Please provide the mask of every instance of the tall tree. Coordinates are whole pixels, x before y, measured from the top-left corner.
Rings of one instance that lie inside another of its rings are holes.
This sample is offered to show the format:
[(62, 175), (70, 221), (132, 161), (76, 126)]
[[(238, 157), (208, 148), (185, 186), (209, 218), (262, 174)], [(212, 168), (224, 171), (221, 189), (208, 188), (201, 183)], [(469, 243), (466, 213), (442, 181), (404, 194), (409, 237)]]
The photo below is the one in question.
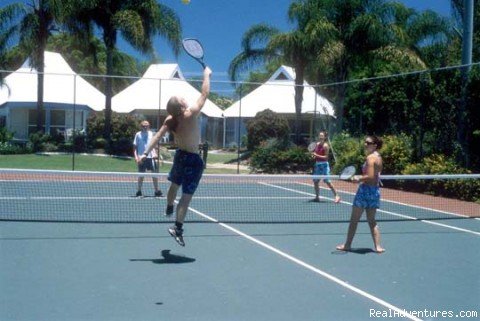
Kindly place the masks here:
[(417, 14), (413, 9), (409, 9), (400, 3), (381, 0), (321, 0), (318, 7), (324, 14), (328, 21), (334, 25), (337, 31), (335, 41), (330, 42), (326, 48), (317, 57), (316, 77), (318, 83), (339, 83), (331, 90), (337, 113), (337, 124), (340, 130), (343, 126), (344, 102), (347, 86), (345, 82), (352, 78), (365, 75), (372, 76), (415, 69), (422, 69), (426, 67), (419, 49), (424, 42), (441, 38), (445, 31), (445, 21), (432, 12)]
[[(337, 85), (322, 89), (322, 93), (327, 94), (335, 103), (338, 130), (342, 130), (347, 80), (354, 76), (365, 75), (365, 69), (370, 76), (379, 72), (392, 71), (392, 66), (396, 72), (408, 69), (426, 68), (418, 47), (424, 42), (439, 37), (445, 26), (445, 22), (432, 12), (426, 12), (420, 15), (398, 3), (381, 0), (297, 0), (290, 5), (288, 14), (290, 21), (296, 22), (296, 29), (287, 33), (281, 33), (273, 27), (255, 26), (245, 33), (242, 43), (242, 52), (231, 62), (230, 69), (231, 80), (235, 80), (237, 74), (256, 64), (277, 59), (294, 66), (296, 73), (296, 93), (295, 97), (296, 113), (301, 112), (302, 90), (303, 79), (306, 78), (318, 84), (333, 83)], [(388, 69), (377, 70), (379, 66)]]
[(110, 141), (111, 121), (112, 79), (114, 68), (114, 51), (120, 34), (131, 46), (142, 53), (153, 54), (153, 36), (159, 35), (166, 39), (177, 55), (180, 49), (181, 31), (181, 25), (179, 19), (173, 10), (155, 0), (85, 0), (81, 2), (70, 0), (73, 20), (68, 21), (69, 28), (91, 34), (86, 38), (90, 38), (95, 26), (101, 30), (106, 50), (106, 68), (105, 93), (106, 97), (105, 110), (105, 128), (104, 135), (106, 139)]
[[(13, 40), (18, 31), (18, 27), (15, 20), (22, 14), (23, 10), (23, 6), (18, 3), (14, 3), (16, 4), (11, 4), (4, 7), (0, 8), (0, 69), (6, 70), (9, 68), (7, 55), (10, 44)], [(0, 86), (3, 85), (5, 75), (0, 72)]]
[[(462, 51), (462, 64), (472, 61), (477, 61), (480, 57), (480, 21), (480, 4), (478, 0), (471, 0), (473, 3), (473, 26), (471, 24), (470, 16), (466, 16), (467, 12), (465, 9), (469, 7), (469, 1), (459, 0), (452, 0), (451, 3), (454, 15), (456, 19), (456, 27), (457, 33), (462, 42)], [(469, 94), (468, 88), (473, 87), (470, 85), (472, 74), (470, 66), (462, 69), (462, 91), (457, 116), (457, 140), (460, 147), (460, 152), (457, 158), (459, 162), (468, 167), (471, 165), (470, 141), (473, 139), (473, 132), (472, 128), (475, 129), (475, 123), (470, 123), (471, 117), (475, 114), (473, 108), (478, 108), (478, 102), (469, 102), (468, 98)], [(473, 43), (471, 43), (466, 33), (468, 28), (472, 28), (473, 36), (471, 33)]]
[[(103, 88), (104, 84), (103, 77), (97, 76), (106, 74), (106, 51), (103, 42), (97, 38), (92, 39), (87, 42), (84, 42), (68, 33), (60, 33), (51, 37), (47, 45), (47, 49), (51, 51), (59, 52), (76, 72), (80, 74), (87, 74), (93, 76), (82, 76), (97, 88)], [(114, 62), (113, 73), (118, 76), (128, 76), (139, 77), (147, 69), (132, 56), (114, 49), (113, 58)], [(137, 79), (130, 77), (114, 78), (112, 84), (112, 91), (114, 95), (132, 84)], [(91, 55), (93, 47), (95, 55)]]
[(289, 8), (288, 15), (289, 20), (296, 25), (294, 30), (290, 32), (282, 33), (277, 29), (271, 26), (264, 24), (256, 25), (252, 27), (244, 34), (242, 42), (242, 52), (237, 55), (232, 61), (229, 68), (229, 74), (232, 81), (236, 80), (240, 73), (252, 67), (257, 66), (263, 63), (269, 63), (278, 64), (279, 62), (291, 65), (295, 71), (295, 95), (294, 99), (296, 116), (295, 121), (295, 132), (296, 142), (300, 144), (301, 136), (301, 129), (300, 125), (305, 75), (305, 71), (308, 66), (317, 52), (329, 41), (330, 33), (334, 31), (333, 26), (319, 16), (315, 8), (315, 1), (310, 0), (308, 1), (298, 1), (291, 4)]
[[(48, 39), (57, 26), (56, 22), (58, 18), (64, 14), (64, 8), (62, 0), (39, 0), (37, 1), (31, 0), (24, 5), (22, 10), (16, 10), (17, 15), (16, 18), (20, 19), (19, 30), (19, 42), (22, 50), (28, 53), (30, 60), (31, 66), (37, 70), (37, 118), (36, 123), (37, 131), (42, 131), (44, 119), (44, 103), (43, 99), (44, 87), (44, 53)], [(23, 4), (19, 3), (15, 5), (19, 7)]]

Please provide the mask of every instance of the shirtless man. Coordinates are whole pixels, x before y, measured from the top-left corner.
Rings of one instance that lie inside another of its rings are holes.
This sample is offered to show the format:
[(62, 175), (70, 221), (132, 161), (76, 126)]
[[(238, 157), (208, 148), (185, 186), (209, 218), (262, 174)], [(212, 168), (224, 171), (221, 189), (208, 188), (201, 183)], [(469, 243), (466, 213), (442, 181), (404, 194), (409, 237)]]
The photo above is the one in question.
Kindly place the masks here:
[(175, 96), (171, 97), (167, 104), (167, 111), (168, 115), (160, 129), (153, 138), (142, 157), (145, 158), (148, 153), (168, 131), (173, 132), (178, 149), (175, 154), (172, 168), (167, 179), (171, 182), (167, 196), (167, 202), (166, 215), (169, 216), (173, 214), (174, 210), (174, 203), (179, 187), (182, 186), (182, 195), (178, 203), (176, 211), (176, 218), (175, 225), (168, 229), (169, 233), (181, 246), (185, 246), (183, 238), (183, 223), (190, 203), (194, 193), (197, 188), (203, 173), (204, 165), (202, 158), (198, 155), (198, 146), (200, 139), (200, 133), (198, 125), (198, 117), (202, 108), (206, 101), (210, 91), (210, 76), (212, 72), (209, 67), (205, 67), (203, 74), (203, 81), (201, 90), (201, 94), (197, 101), (193, 106), (189, 106), (183, 97)]

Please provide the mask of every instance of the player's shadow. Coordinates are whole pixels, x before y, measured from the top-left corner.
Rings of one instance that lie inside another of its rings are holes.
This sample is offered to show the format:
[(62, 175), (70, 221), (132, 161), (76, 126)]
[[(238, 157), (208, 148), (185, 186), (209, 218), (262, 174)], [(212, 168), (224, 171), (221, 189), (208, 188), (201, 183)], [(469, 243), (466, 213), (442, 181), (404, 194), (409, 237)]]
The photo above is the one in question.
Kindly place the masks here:
[(376, 253), (373, 249), (369, 248), (353, 248), (348, 252), (353, 252), (351, 253), (366, 255), (364, 254)]
[(163, 258), (155, 259), (130, 259), (130, 261), (135, 262), (149, 261), (155, 264), (177, 264), (190, 263), (195, 262), (195, 259), (181, 255), (171, 254), (170, 251), (172, 250), (162, 250), (161, 254)]
[(333, 251), (332, 254), (344, 254), (351, 253), (364, 255), (367, 254), (376, 253), (373, 249), (369, 248), (351, 248), (351, 249), (347, 251), (343, 251), (337, 250)]

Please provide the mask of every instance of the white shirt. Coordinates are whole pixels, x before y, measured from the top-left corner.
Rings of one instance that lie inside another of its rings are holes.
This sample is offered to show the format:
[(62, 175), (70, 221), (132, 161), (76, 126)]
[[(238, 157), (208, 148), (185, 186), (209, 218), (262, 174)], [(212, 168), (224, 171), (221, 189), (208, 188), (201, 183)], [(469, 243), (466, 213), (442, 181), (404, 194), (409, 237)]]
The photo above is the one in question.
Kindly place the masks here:
[[(149, 131), (141, 131), (137, 132), (134, 139), (133, 144), (135, 146), (137, 153), (137, 155), (141, 156), (146, 150), (154, 135), (152, 131), (148, 130)], [(157, 154), (155, 148), (151, 150), (151, 151), (147, 156), (147, 158), (156, 158)]]

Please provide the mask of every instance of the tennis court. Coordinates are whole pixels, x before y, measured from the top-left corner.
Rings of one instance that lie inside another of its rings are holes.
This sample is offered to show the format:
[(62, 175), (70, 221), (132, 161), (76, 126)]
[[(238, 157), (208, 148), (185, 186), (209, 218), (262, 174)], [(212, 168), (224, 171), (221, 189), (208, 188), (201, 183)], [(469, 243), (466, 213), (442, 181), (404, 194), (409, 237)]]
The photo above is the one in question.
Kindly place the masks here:
[[(28, 172), (24, 178), (7, 171), (2, 173), (0, 199), (2, 219), (0, 223), (0, 281), (2, 289), (0, 308), (0, 320), (321, 320), (368, 320), (385, 316), (389, 319), (438, 320), (447, 318), (479, 319), (480, 280), (478, 276), (480, 229), (480, 205), (425, 195), (416, 198), (406, 192), (384, 188), (382, 192), (382, 205), (378, 218), (386, 253), (379, 255), (374, 253), (367, 223), (360, 224), (351, 252), (335, 252), (335, 246), (345, 240), (355, 184), (335, 181), (342, 198), (341, 204), (334, 204), (329, 190), (322, 190), (322, 203), (308, 202), (314, 196), (311, 181), (307, 177), (247, 178), (243, 176), (205, 177), (191, 204), (185, 227), (186, 248), (179, 247), (166, 231), (173, 219), (163, 217), (166, 199), (150, 197), (154, 191), (146, 189), (145, 198), (134, 198), (135, 176), (68, 174)], [(161, 176), (161, 188), (166, 191), (169, 183)], [(145, 188), (151, 187), (147, 178)]]

